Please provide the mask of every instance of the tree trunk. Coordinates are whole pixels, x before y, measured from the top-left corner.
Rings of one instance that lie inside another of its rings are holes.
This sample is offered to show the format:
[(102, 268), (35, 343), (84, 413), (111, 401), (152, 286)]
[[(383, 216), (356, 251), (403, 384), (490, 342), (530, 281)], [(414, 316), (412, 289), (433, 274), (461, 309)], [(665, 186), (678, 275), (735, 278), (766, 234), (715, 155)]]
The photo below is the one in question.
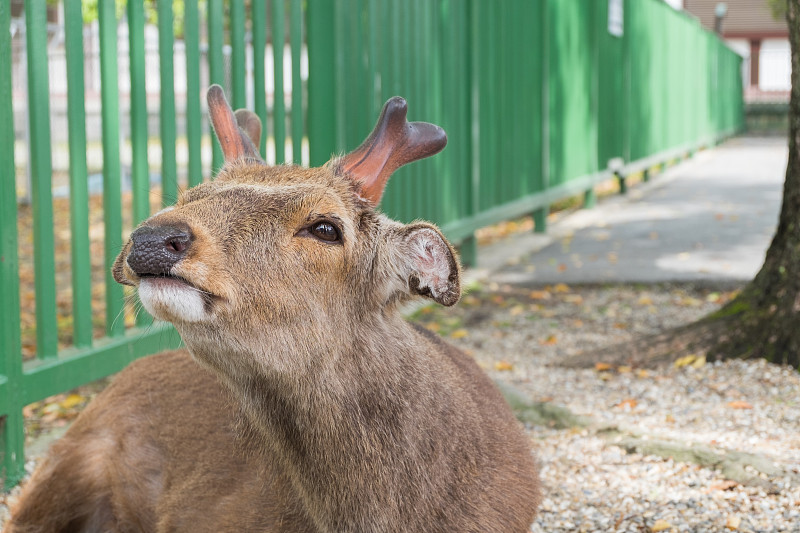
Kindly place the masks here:
[(792, 86), (789, 110), (789, 154), (779, 224), (761, 269), (752, 282), (747, 285), (740, 295), (716, 313), (697, 324), (702, 327), (713, 327), (716, 322), (722, 326), (722, 337), (710, 344), (707, 354), (715, 358), (747, 357), (763, 357), (772, 362), (800, 366), (800, 254), (800, 0), (787, 0), (786, 18), (788, 23), (792, 68)]
[(747, 358), (762, 357), (772, 362), (800, 367), (800, 0), (787, 0), (786, 18), (788, 22), (792, 69), (792, 85), (789, 112), (789, 154), (779, 224), (760, 271), (738, 296), (718, 311), (694, 323), (651, 337), (638, 340), (624, 347), (611, 347), (599, 353), (580, 355), (565, 362), (569, 366), (591, 366), (595, 361), (614, 362), (621, 364), (650, 365), (668, 362), (686, 355), (704, 355), (709, 359)]

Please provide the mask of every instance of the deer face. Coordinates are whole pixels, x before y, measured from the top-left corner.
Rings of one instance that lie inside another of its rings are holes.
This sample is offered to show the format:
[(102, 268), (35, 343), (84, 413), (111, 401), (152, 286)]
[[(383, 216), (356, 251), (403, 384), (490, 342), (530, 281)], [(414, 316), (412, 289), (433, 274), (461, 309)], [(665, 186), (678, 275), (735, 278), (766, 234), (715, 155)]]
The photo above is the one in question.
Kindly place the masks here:
[(233, 343), (267, 332), (290, 331), (294, 336), (335, 334), (359, 317), (372, 315), (413, 295), (427, 296), (445, 305), (455, 304), (460, 294), (459, 267), (453, 250), (436, 227), (423, 223), (401, 225), (375, 211), (388, 175), (402, 164), (438, 152), (446, 141), (440, 128), (427, 124), (405, 122), (405, 102), (390, 99), (373, 133), (359, 149), (320, 168), (309, 169), (295, 166), (266, 166), (255, 149), (261, 129), (255, 114), (240, 111), (233, 115), (218, 86), (209, 90), (209, 111), (227, 162), (214, 182), (205, 183), (184, 192), (175, 206), (159, 212), (135, 229), (112, 269), (117, 282), (135, 286), (144, 307), (157, 318), (174, 323), (190, 346), (193, 336), (214, 337), (218, 343)]

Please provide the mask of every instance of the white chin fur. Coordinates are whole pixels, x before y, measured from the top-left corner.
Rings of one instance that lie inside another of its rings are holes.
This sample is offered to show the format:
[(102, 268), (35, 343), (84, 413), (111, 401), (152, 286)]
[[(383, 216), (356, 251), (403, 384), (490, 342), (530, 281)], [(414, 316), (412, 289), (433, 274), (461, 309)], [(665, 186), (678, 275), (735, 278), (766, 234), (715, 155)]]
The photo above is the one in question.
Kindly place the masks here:
[(146, 278), (141, 280), (138, 289), (139, 298), (145, 309), (156, 318), (167, 321), (198, 322), (208, 318), (203, 299), (198, 291), (182, 283), (167, 279), (159, 278)]

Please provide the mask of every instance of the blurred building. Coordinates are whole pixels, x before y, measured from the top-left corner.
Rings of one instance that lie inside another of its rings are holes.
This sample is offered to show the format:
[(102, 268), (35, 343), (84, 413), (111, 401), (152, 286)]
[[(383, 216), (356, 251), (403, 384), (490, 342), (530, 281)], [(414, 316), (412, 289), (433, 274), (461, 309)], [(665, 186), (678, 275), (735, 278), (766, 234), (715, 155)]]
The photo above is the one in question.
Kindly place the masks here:
[(726, 42), (744, 58), (743, 67), (743, 77), (745, 92), (745, 101), (750, 102), (788, 102), (791, 85), (791, 64), (787, 21), (780, 16), (776, 19), (769, 0), (683, 0), (683, 9), (697, 17), (703, 26), (713, 31), (718, 31)]

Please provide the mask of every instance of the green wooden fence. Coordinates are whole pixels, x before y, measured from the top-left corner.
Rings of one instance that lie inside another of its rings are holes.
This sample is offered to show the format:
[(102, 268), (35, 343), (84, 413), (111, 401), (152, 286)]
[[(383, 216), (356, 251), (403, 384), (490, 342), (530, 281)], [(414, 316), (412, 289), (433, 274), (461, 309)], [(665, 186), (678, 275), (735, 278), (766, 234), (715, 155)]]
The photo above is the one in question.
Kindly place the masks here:
[[(426, 218), (440, 224), (470, 262), (474, 256), (474, 231), (482, 226), (532, 212), (538, 231), (544, 230), (549, 205), (569, 195), (584, 194), (591, 203), (593, 185), (614, 176), (608, 160), (622, 161), (616, 176), (694, 151), (742, 128), (740, 58), (694, 21), (657, 0), (624, 0), (621, 36), (609, 33), (608, 0), (411, 0), (403, 2), (384, 0), (184, 0), (183, 31), (186, 59), (186, 101), (176, 101), (172, 3), (157, 2), (160, 86), (159, 135), (149, 135), (145, 75), (145, 14), (142, 2), (128, 2), (123, 22), (117, 21), (114, 0), (99, 0), (103, 178), (103, 281), (93, 280), (87, 154), (81, 2), (65, 2), (69, 143), (69, 237), (71, 278), (64, 282), (54, 260), (55, 252), (45, 0), (31, 0), (25, 4), (33, 262), (20, 266), (12, 96), (10, 16), (9, 2), (0, 2), (0, 339), (0, 449), (5, 486), (14, 485), (24, 472), (23, 406), (118, 371), (134, 359), (181, 343), (175, 331), (134, 310), (108, 272), (128, 230), (149, 215), (152, 161), (148, 161), (148, 141), (160, 140), (160, 192), (163, 205), (174, 201), (180, 188), (208, 180), (223, 159), (215, 142), (210, 166), (201, 157), (206, 123), (201, 102), (207, 82), (225, 84), (234, 107), (245, 106), (249, 91), (267, 132), (259, 149), (266, 154), (268, 137), (281, 149), (290, 140), (294, 159), (306, 138), (312, 165), (358, 145), (372, 128), (384, 100), (398, 93), (408, 99), (411, 119), (438, 123), (448, 132), (450, 142), (443, 154), (400, 170), (390, 183), (382, 208), (392, 216), (404, 220)], [(129, 29), (130, 111), (128, 137), (120, 139), (117, 32), (120, 22)], [(34, 355), (25, 359), (20, 324), (20, 277), (32, 268), (35, 282), (35, 322)], [(273, 46), (273, 72), (265, 69), (266, 42), (286, 43), (291, 57), (292, 99), (283, 94), (283, 46)], [(61, 283), (71, 284), (66, 321), (59, 318)], [(308, 51), (308, 88), (305, 92), (300, 74), (304, 44)], [(120, 160), (120, 140), (130, 143), (130, 166), (124, 170)], [(247, 82), (247, 44), (252, 42), (252, 81)], [(266, 80), (275, 80), (272, 105), (267, 107)], [(131, 193), (121, 190), (121, 173), (130, 173)], [(209, 76), (201, 80), (201, 50), (205, 51)], [(177, 127), (176, 108), (185, 109), (185, 126)], [(102, 305), (91, 299), (96, 288), (105, 295)], [(277, 148), (275, 160), (282, 163), (286, 152)], [(185, 169), (175, 155), (185, 150)], [(229, 73), (223, 51), (229, 50)]]
[[(739, 57), (692, 18), (657, 0), (624, 0), (622, 35), (609, 33), (609, 0), (411, 1), (400, 3), (377, 0), (338, 0), (309, 3), (311, 64), (309, 129), (312, 164), (326, 160), (332, 147), (341, 151), (358, 144), (386, 98), (398, 94), (408, 98), (410, 117), (443, 125), (451, 142), (441, 155), (400, 170), (389, 184), (382, 207), (392, 216), (404, 220), (420, 217), (436, 221), (451, 238), (469, 245), (473, 230), (511, 217), (533, 213), (539, 230), (544, 230), (548, 205), (567, 196), (590, 191), (594, 183), (612, 176), (607, 162), (618, 157), (623, 163), (672, 158), (740, 130), (743, 118)], [(467, 246), (463, 257), (470, 261), (472, 247)]]

